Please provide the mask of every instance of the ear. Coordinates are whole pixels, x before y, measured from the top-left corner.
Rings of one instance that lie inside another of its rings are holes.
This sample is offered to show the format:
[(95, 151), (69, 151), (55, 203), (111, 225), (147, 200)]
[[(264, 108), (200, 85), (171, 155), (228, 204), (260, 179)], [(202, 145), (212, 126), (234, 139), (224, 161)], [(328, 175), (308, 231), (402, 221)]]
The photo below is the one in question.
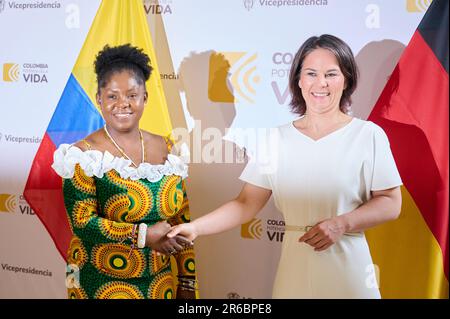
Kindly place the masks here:
[(98, 91), (96, 94), (96, 101), (99, 106), (101, 106), (102, 101), (101, 100)]
[(348, 88), (349, 84), (349, 79), (344, 76), (344, 85), (343, 90), (346, 90)]
[(148, 94), (146, 91), (144, 94), (144, 104), (146, 104), (148, 99)]

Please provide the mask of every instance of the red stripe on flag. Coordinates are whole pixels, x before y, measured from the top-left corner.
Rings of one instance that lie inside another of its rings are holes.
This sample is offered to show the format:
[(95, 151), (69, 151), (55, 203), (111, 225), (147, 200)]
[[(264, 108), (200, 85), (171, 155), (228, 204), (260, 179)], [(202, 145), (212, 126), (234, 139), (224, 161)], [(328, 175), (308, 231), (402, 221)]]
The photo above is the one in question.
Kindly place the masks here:
[(382, 126), (389, 137), (392, 150), (404, 184), (412, 196), (428, 226), (441, 247), (443, 255), (445, 274), (448, 279), (448, 228), (449, 154), (448, 138), (449, 124), (449, 106), (448, 75), (437, 58), (418, 32), (416, 31), (376, 104), (368, 119)]
[(24, 192), (24, 197), (30, 205), (45, 227), (55, 243), (58, 250), (64, 259), (66, 259), (67, 251), (72, 235), (67, 218), (62, 190), (62, 180), (51, 167), (53, 160), (53, 154), (56, 148), (46, 132), (33, 162)]

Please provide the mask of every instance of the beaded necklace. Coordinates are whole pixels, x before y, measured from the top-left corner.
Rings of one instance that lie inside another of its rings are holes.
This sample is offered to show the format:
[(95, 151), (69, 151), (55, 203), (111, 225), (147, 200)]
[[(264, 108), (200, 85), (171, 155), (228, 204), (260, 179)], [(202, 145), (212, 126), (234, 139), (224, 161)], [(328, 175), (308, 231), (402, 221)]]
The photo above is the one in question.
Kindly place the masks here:
[[(105, 124), (105, 126), (103, 127), (107, 136), (114, 145), (124, 157), (131, 161), (132, 164), (137, 168), (138, 166), (124, 151), (116, 142), (112, 137), (108, 131)], [(145, 149), (143, 135), (141, 130), (139, 129), (140, 138), (141, 146), (142, 158), (141, 163), (144, 163), (145, 161)]]

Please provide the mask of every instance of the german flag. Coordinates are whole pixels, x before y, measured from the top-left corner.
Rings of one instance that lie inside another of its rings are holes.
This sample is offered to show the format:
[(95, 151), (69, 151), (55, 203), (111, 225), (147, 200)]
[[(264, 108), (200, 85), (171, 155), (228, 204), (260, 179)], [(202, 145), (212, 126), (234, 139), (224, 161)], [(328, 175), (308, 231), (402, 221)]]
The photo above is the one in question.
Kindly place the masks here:
[(374, 262), (379, 268), (380, 289), (383, 298), (448, 298), (449, 226), (449, 85), (448, 77), (449, 57), (449, 0), (434, 0), (422, 20), (407, 46), (368, 119), (380, 125), (388, 135), (397, 165), (404, 184), (402, 188), (403, 202), (402, 209), (399, 219), (368, 231), (367, 235)]

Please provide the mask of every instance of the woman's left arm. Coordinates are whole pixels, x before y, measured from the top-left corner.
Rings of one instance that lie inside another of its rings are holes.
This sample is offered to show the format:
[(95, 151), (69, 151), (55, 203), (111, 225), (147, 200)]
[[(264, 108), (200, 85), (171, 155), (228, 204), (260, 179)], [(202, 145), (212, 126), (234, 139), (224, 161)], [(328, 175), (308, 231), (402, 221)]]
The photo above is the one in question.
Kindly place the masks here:
[[(176, 299), (196, 299), (196, 292), (197, 288), (194, 250), (193, 246), (188, 246), (174, 255), (177, 264), (178, 278), (178, 285), (176, 295)], [(183, 201), (180, 210), (177, 215), (169, 220), (168, 221), (172, 226), (183, 223), (190, 223), (190, 214), (188, 198), (187, 199), (185, 180), (182, 181)]]
[(326, 249), (335, 243), (345, 233), (352, 233), (359, 232), (391, 220), (398, 218), (401, 208), (402, 200), (400, 186), (391, 189), (376, 191), (372, 191), (372, 198), (364, 204), (352, 211), (320, 222), (299, 238), (299, 242), (304, 242), (314, 247), (316, 251), (321, 251)]

